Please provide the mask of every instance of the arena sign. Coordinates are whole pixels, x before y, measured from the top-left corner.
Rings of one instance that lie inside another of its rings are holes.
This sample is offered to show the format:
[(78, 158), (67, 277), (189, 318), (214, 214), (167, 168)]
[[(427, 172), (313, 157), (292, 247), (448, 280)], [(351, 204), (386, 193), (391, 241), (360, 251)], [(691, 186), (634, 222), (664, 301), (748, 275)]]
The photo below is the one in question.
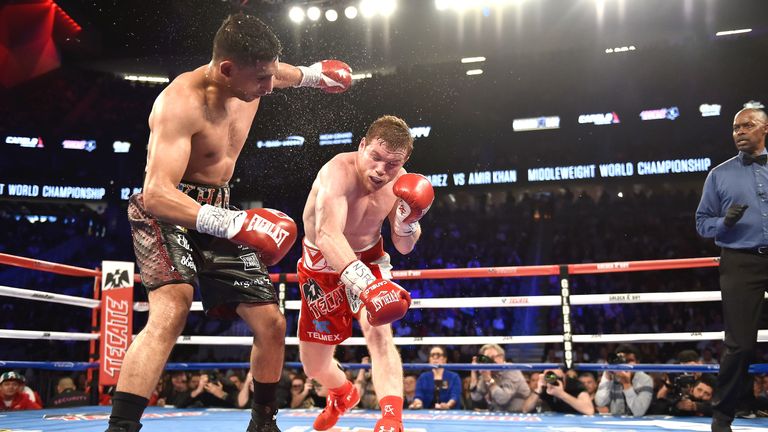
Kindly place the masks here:
[(491, 170), (485, 171), (468, 171), (433, 173), (425, 174), (434, 187), (460, 187), (477, 185), (513, 184), (525, 180), (529, 182), (566, 181), (605, 178), (624, 178), (638, 176), (678, 174), (708, 172), (712, 165), (711, 159), (707, 157), (695, 158), (639, 161), (633, 162), (618, 162), (592, 163), (577, 165), (534, 167), (525, 169), (527, 176), (523, 179), (518, 178), (518, 171), (514, 169)]
[(66, 199), (73, 200), (99, 200), (103, 199), (106, 193), (106, 189), (104, 188), (63, 185), (31, 184), (0, 183), (0, 197), (17, 197), (40, 198)]
[(20, 147), (31, 148), (43, 148), (44, 146), (42, 137), (34, 137), (12, 136), (6, 136), (5, 141), (6, 144), (19, 145)]

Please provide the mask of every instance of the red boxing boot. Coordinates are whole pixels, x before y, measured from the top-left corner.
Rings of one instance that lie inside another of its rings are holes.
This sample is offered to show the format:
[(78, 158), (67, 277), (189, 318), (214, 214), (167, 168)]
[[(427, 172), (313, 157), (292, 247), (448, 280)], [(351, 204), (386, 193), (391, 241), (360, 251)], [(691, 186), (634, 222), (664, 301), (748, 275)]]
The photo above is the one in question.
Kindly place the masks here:
[(401, 397), (393, 396), (386, 396), (380, 400), (379, 404), (382, 412), (382, 418), (378, 420), (374, 427), (374, 432), (403, 432), (402, 414), (403, 400)]
[(328, 430), (336, 424), (340, 416), (347, 410), (354, 407), (359, 403), (360, 397), (358, 390), (350, 381), (346, 381), (344, 385), (334, 389), (330, 389), (327, 399), (327, 404), (323, 411), (318, 416), (314, 422), (313, 426), (315, 430), (320, 431)]

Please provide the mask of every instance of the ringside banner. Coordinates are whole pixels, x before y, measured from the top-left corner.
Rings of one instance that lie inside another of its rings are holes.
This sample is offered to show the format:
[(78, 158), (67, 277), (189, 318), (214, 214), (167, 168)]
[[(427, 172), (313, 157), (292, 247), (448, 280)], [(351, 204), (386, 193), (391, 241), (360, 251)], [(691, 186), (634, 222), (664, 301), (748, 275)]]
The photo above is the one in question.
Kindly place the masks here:
[(102, 266), (101, 288), (102, 292), (101, 319), (99, 385), (116, 385), (123, 360), (131, 341), (132, 329), (132, 314), (134, 274), (134, 263), (130, 262), (108, 261), (103, 261)]

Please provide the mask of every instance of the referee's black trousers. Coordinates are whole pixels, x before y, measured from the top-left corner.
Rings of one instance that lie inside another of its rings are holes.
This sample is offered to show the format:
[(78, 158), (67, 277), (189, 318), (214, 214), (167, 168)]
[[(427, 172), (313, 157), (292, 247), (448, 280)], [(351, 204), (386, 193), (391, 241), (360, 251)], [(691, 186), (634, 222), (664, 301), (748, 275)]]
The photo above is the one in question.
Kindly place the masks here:
[(753, 385), (748, 369), (755, 356), (757, 336), (765, 293), (768, 288), (768, 256), (738, 250), (723, 248), (719, 267), (726, 349), (720, 360), (720, 368), (713, 403), (715, 416), (724, 416), (732, 419), (737, 409), (741, 407), (742, 403), (752, 399)]

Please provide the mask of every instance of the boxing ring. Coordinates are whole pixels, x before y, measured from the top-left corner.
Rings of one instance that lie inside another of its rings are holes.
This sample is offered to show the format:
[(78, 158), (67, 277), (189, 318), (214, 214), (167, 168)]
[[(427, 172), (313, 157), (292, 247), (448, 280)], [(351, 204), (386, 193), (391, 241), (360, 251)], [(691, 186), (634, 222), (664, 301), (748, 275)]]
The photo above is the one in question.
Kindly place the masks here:
[[(506, 336), (394, 337), (396, 345), (481, 345), (491, 343), (502, 345), (562, 343), (565, 364), (579, 371), (628, 370), (655, 372), (717, 372), (718, 365), (697, 365), (693, 366), (661, 364), (612, 365), (573, 362), (573, 345), (624, 342), (684, 342), (722, 340), (723, 332), (638, 333), (632, 334), (573, 334), (571, 328), (571, 307), (577, 305), (644, 303), (676, 303), (720, 301), (720, 291), (697, 291), (652, 293), (571, 294), (569, 277), (573, 275), (702, 268), (718, 266), (719, 258), (683, 259), (556, 265), (451, 269), (402, 270), (391, 272), (394, 280), (423, 279), (489, 278), (545, 276), (558, 278), (560, 295), (445, 298), (414, 298), (411, 308), (559, 307), (562, 313), (562, 333), (546, 335)], [(456, 432), (477, 429), (493, 431), (709, 431), (710, 418), (655, 416), (636, 417), (563, 415), (550, 413), (528, 414), (462, 411), (404, 410), (403, 415), (406, 432)], [(0, 372), (12, 369), (37, 369), (53, 371), (87, 371), (89, 384), (95, 379), (94, 370), (100, 367), (98, 346), (101, 342), (99, 311), (103, 305), (101, 294), (102, 273), (97, 269), (87, 269), (4, 254), (0, 254), (1, 264), (71, 276), (94, 278), (93, 299), (6, 286), (0, 286), (0, 296), (70, 305), (92, 309), (92, 333), (85, 333), (0, 329), (0, 339), (79, 341), (90, 343), (89, 361), (47, 362), (5, 360), (0, 349)], [(108, 406), (81, 407), (0, 413), (0, 431), (28, 432), (37, 431), (104, 431), (110, 410)], [(250, 414), (250, 410), (148, 407), (142, 421), (146, 432), (181, 430), (192, 432), (216, 430), (222, 432), (245, 430)], [(320, 409), (282, 409), (278, 415), (278, 424), (283, 432), (310, 432), (312, 422)], [(332, 432), (370, 432), (379, 411), (353, 410), (344, 415)], [(252, 337), (191, 335), (181, 335), (176, 343), (182, 345), (252, 345)], [(447, 364), (442, 366), (450, 370), (493, 369), (517, 369), (525, 371), (539, 371), (558, 367), (560, 363), (507, 363), (493, 365)], [(272, 274), (271, 279), (277, 283), (281, 305), (286, 310), (300, 310), (300, 300), (285, 300), (285, 283), (297, 283), (296, 274)], [(168, 363), (166, 370), (249, 368), (248, 362), (232, 363)], [(768, 431), (768, 419), (735, 419), (733, 431)], [(404, 364), (407, 370), (427, 370), (436, 366), (429, 364)], [(750, 368), (753, 373), (768, 373), (768, 364), (755, 364)], [(362, 337), (351, 337), (342, 345), (366, 345)], [(147, 303), (135, 302), (133, 312), (145, 312), (148, 308)], [(759, 330), (758, 342), (768, 342), (768, 330)], [(352, 363), (343, 365), (350, 369), (368, 368), (367, 364)], [(298, 345), (298, 337), (286, 337), (286, 345)], [(193, 302), (192, 311), (202, 311), (201, 302)], [(287, 368), (300, 368), (300, 363), (286, 362)]]

